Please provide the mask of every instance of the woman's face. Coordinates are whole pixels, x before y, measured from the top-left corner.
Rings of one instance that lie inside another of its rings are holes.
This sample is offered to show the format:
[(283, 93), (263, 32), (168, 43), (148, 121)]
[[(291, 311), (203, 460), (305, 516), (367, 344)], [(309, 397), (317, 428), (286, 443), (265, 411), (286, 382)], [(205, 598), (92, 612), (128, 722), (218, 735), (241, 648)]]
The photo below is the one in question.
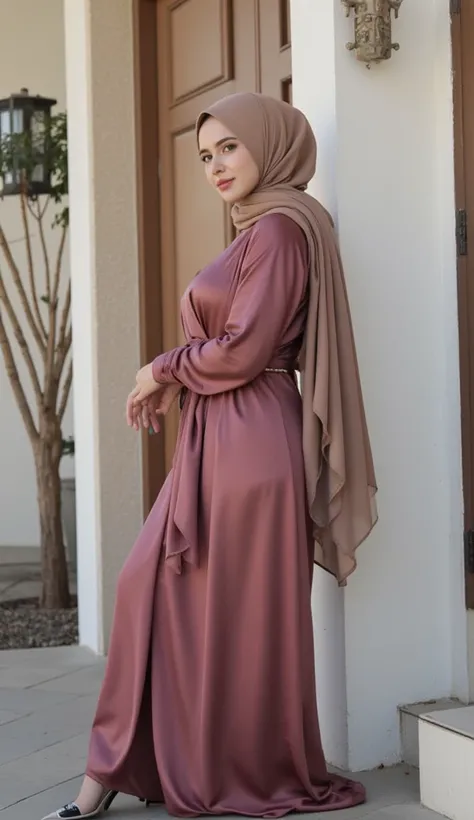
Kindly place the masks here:
[(258, 183), (260, 175), (257, 165), (246, 147), (219, 121), (210, 116), (202, 125), (199, 132), (199, 150), (201, 159), (204, 164), (207, 180), (218, 191), (225, 202), (233, 204), (243, 199), (254, 190)]

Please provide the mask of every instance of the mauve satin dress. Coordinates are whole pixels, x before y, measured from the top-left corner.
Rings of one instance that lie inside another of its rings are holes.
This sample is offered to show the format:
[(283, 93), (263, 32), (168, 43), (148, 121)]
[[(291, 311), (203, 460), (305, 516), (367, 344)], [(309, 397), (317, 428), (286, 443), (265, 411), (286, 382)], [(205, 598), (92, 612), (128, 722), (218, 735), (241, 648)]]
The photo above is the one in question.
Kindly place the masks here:
[(304, 481), (301, 401), (293, 374), (266, 372), (265, 367), (293, 369), (301, 343), (307, 307), (308, 249), (301, 229), (286, 215), (269, 214), (244, 232), (213, 262), (195, 277), (182, 299), (182, 320), (188, 344), (158, 357), (153, 364), (154, 375), (160, 382), (179, 383), (186, 388), (174, 465), (120, 575), (107, 667), (91, 736), (87, 774), (109, 788), (166, 804), (171, 815), (232, 814), (276, 818), (292, 811), (311, 812), (345, 808), (365, 801), (362, 784), (328, 775), (322, 750), (316, 706), (312, 620), (310, 599), (313, 559)]

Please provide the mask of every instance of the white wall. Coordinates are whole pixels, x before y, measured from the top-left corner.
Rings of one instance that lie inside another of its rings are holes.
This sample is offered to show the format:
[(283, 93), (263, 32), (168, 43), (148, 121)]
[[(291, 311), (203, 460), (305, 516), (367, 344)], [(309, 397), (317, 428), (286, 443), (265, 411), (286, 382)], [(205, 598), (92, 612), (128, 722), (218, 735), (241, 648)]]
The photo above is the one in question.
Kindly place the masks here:
[[(65, 74), (62, 0), (49, 0), (45, 3), (39, 3), (35, 0), (0, 0), (0, 30), (3, 34), (0, 52), (0, 97), (5, 97), (25, 86), (32, 93), (55, 98), (59, 102), (53, 111), (65, 111)], [(0, 452), (2, 456), (2, 468), (0, 472), (0, 546), (38, 546), (39, 533), (34, 466), (31, 447), (15, 402), (8, 378), (0, 354)], [(9, 240), (15, 240), (14, 249), (15, 257), (26, 276), (26, 260), (18, 198), (0, 200), (0, 221)], [(42, 258), (37, 229), (32, 225), (34, 256), (38, 271), (42, 271)], [(59, 230), (49, 231), (50, 220), (46, 220), (47, 244), (52, 250), (57, 246)], [(65, 437), (73, 433), (72, 406), (70, 401), (63, 428)], [(62, 461), (62, 475), (73, 475), (73, 459), (68, 457)], [(67, 281), (69, 274), (68, 248), (64, 257), (63, 282)], [(20, 356), (16, 356), (24, 385), (29, 381)], [(0, 254), (0, 266), (7, 283), (11, 281), (4, 260)], [(8, 288), (17, 307), (18, 299), (13, 290)]]
[[(293, 78), (294, 100), (310, 118), (320, 145), (318, 174), (314, 189), (336, 213), (351, 302), (369, 424), (378, 476), (380, 522), (370, 539), (359, 550), (359, 569), (351, 578), (342, 603), (327, 577), (319, 577), (314, 591), (318, 692), (325, 747), (330, 760), (355, 770), (395, 762), (400, 756), (397, 705), (445, 695), (467, 696), (466, 635), (462, 570), (462, 515), (455, 252), (450, 31), (448, 3), (443, 0), (412, 0), (401, 7), (399, 20), (394, 23), (394, 37), (402, 46), (389, 63), (366, 69), (344, 45), (353, 38), (353, 17), (347, 20), (340, 0), (292, 0)], [(345, 687), (340, 675), (345, 662)]]
[[(314, 0), (292, 0), (292, 18), (293, 102), (307, 114), (317, 138), (318, 148), (318, 171), (309, 191), (321, 200), (337, 219), (336, 150), (335, 46), (333, 2), (319, 2), (315, 26)], [(345, 672), (344, 595), (331, 576), (316, 567), (313, 588), (313, 612), (319, 716), (325, 752), (329, 761), (343, 768), (347, 768), (347, 700)], [(312, 82), (308, 81), (307, 71), (311, 72)]]

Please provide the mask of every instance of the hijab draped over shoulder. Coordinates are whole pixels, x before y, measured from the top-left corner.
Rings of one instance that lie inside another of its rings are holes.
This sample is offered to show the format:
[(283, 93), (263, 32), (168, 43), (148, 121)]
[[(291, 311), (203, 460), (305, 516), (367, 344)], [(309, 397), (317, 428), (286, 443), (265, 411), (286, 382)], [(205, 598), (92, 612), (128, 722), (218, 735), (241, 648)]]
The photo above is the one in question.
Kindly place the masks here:
[(375, 496), (377, 488), (364, 408), (350, 313), (342, 265), (332, 219), (322, 205), (304, 191), (316, 170), (316, 142), (310, 126), (302, 112), (284, 102), (258, 94), (238, 93), (221, 99), (199, 115), (197, 133), (208, 115), (218, 119), (248, 148), (260, 171), (260, 181), (256, 189), (232, 208), (232, 218), (237, 231), (248, 228), (268, 213), (282, 213), (294, 220), (304, 232), (308, 243), (310, 264), (308, 316), (299, 366), (302, 374), (303, 420), (303, 448), (309, 509), (315, 538), (315, 561), (334, 575), (342, 585), (356, 566), (355, 551), (370, 532), (377, 519)]

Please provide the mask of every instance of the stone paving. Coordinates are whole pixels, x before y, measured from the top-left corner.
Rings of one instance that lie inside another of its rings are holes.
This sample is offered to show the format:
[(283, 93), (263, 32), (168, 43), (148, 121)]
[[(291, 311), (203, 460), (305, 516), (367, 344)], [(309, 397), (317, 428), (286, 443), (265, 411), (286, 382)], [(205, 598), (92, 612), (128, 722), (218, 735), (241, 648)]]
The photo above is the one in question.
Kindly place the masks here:
[[(87, 650), (77, 647), (62, 647), (51, 649), (10, 650), (0, 652), (0, 820), (41, 820), (43, 815), (69, 801), (75, 796), (84, 767), (90, 726), (104, 667), (104, 659), (98, 659)], [(433, 820), (440, 816), (419, 807), (417, 772), (404, 765), (359, 775), (367, 786), (369, 799), (366, 805), (345, 811), (330, 813), (331, 820), (358, 820), (369, 817), (373, 820)], [(128, 796), (119, 796), (106, 816), (112, 820), (154, 820), (166, 817), (168, 813), (161, 807), (147, 807)]]
[[(0, 820), (36, 820), (75, 798), (84, 768), (90, 727), (104, 668), (104, 660), (79, 647), (0, 651)], [(333, 820), (435, 820), (440, 816), (419, 806), (418, 772), (404, 765), (356, 775), (368, 786), (368, 802), (363, 806), (344, 811), (313, 815)], [(38, 595), (39, 580), (38, 567), (28, 561), (19, 566), (8, 560), (0, 562), (0, 600)], [(163, 807), (145, 807), (135, 799), (120, 795), (106, 815), (107, 820), (153, 820), (168, 817)]]
[[(2, 547), (0, 551), (0, 602), (22, 598), (37, 597), (40, 586), (40, 568), (36, 560), (38, 549), (23, 549), (13, 548), (9, 549)], [(17, 557), (20, 551), (21, 560)]]

